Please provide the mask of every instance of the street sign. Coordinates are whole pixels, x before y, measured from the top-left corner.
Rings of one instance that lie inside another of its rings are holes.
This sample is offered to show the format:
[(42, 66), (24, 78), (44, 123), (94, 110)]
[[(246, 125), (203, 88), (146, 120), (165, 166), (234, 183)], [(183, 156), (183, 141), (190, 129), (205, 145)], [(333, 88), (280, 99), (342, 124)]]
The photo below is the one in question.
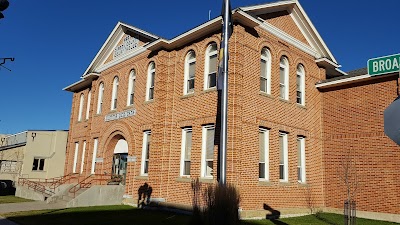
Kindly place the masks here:
[(368, 62), (368, 74), (372, 76), (383, 75), (388, 73), (399, 72), (400, 70), (400, 54), (394, 54), (396, 55), (391, 55), (377, 58), (369, 59)]

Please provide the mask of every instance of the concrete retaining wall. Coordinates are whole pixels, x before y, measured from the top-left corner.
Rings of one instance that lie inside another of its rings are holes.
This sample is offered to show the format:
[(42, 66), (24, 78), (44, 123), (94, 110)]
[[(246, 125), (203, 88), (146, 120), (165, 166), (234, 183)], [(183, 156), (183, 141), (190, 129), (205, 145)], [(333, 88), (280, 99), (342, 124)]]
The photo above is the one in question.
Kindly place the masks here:
[(69, 202), (68, 201), (67, 207), (80, 207), (87, 206), (108, 205), (115, 205), (122, 204), (125, 186), (115, 185), (95, 185), (85, 191)]
[(43, 194), (39, 193), (25, 187), (21, 186), (17, 186), (16, 189), (15, 196), (18, 197), (39, 201), (45, 201), (45, 198)]

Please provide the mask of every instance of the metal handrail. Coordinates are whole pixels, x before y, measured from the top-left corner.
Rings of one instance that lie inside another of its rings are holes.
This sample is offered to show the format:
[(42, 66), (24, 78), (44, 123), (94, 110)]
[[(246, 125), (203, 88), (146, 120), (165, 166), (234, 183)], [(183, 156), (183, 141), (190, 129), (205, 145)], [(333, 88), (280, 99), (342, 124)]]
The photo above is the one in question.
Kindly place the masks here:
[(54, 193), (56, 188), (70, 180), (76, 178), (75, 176), (78, 174), (74, 173), (71, 173), (66, 175), (58, 177), (50, 178), (19, 178), (18, 180), (18, 184), (22, 186), (27, 186), (27, 187), (44, 194), (49, 194), (45, 192), (47, 191), (51, 193), (50, 194), (55, 194)]
[(90, 188), (93, 184), (97, 184), (108, 183), (108, 182), (111, 178), (110, 175), (100, 174), (92, 174), (88, 176), (84, 178), (83, 178), (80, 182), (78, 178), (78, 183), (69, 189), (69, 193), (73, 194), (73, 198), (75, 198), (78, 191), (83, 188)]

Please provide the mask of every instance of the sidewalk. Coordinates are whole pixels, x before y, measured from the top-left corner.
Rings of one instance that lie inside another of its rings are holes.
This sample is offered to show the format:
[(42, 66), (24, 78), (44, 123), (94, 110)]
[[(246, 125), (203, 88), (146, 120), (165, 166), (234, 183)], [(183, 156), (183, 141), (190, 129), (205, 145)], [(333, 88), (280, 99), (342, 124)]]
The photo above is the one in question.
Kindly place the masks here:
[(48, 203), (41, 201), (36, 201), (32, 202), (12, 203), (4, 204), (0, 204), (0, 225), (19, 225), (5, 218), (1, 217), (1, 213), (2, 214), (13, 212), (28, 211), (36, 210), (57, 209), (61, 209), (66, 208), (66, 204), (64, 203)]

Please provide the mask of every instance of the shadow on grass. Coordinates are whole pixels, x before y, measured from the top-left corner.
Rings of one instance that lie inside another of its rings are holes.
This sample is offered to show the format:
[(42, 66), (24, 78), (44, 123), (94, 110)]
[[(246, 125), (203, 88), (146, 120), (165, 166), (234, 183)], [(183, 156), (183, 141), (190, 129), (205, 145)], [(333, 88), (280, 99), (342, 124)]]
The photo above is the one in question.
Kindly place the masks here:
[(131, 206), (105, 206), (101, 207), (75, 208), (53, 210), (47, 210), (32, 212), (27, 212), (15, 213), (11, 215), (6, 215), (7, 219), (15, 222), (21, 225), (95, 225), (110, 225), (114, 224), (123, 225), (154, 225), (159, 224), (170, 225), (188, 224), (190, 217), (182, 215), (177, 215), (173, 213), (156, 211), (145, 210), (129, 207)]
[(320, 213), (317, 213), (313, 216), (319, 220), (326, 223), (326, 224), (333, 225), (340, 225), (335, 222), (326, 217), (325, 215)]

